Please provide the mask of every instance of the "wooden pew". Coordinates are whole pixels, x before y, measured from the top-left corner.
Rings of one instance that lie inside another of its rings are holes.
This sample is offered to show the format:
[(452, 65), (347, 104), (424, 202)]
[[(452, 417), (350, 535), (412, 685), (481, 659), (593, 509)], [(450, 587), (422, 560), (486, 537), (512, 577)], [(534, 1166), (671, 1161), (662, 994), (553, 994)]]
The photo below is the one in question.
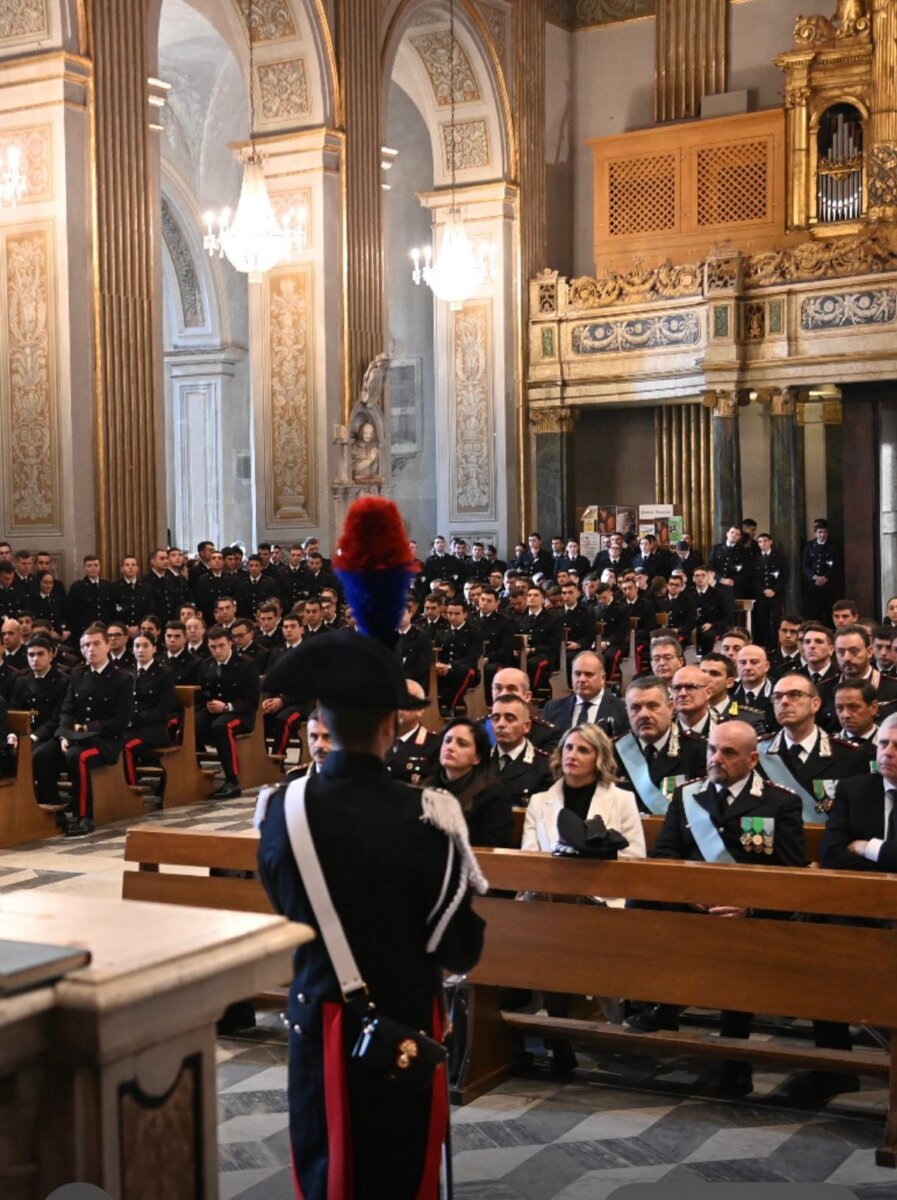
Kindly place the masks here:
[(427, 696), (429, 702), (427, 708), (421, 711), (420, 716), (421, 723), (432, 733), (441, 734), (444, 724), (439, 708), (438, 689), (438, 677), (436, 671), (436, 665), (439, 660), (439, 647), (433, 647), (429, 678), (429, 685)]
[[(890, 1077), (890, 1112), (876, 1162), (897, 1168), (897, 934), (892, 927), (871, 928), (760, 918), (725, 920), (694, 913), (519, 901), (492, 893), (474, 902), (487, 924), (483, 957), (470, 974), (467, 1044), (456, 1099), (467, 1103), (512, 1074), (526, 1034), (572, 1039), (574, 1043), (633, 1053), (702, 1055), (720, 1059), (748, 1059), (784, 1066)], [(758, 909), (894, 921), (897, 917), (897, 877), (848, 872), (652, 861), (593, 862), (506, 850), (476, 850), (477, 858), (492, 888), (513, 895), (526, 891), (550, 895), (604, 895), (701, 905), (728, 904)], [(587, 1020), (503, 1012), (498, 1005), (501, 988), (545, 990), (583, 996), (624, 996), (681, 1006), (748, 1011), (871, 1025), (891, 1030), (890, 1052), (818, 1049), (797, 1039), (724, 1039), (707, 1030), (635, 1035), (594, 1015)]]
[(490, 711), (488, 698), (485, 689), (485, 674), (486, 660), (485, 656), (480, 656), (478, 663), (479, 683), (475, 686), (468, 688), (464, 696), (464, 701), (468, 718), (473, 721), (477, 721), (486, 717)]
[[(821, 839), (825, 828), (824, 824), (804, 825), (804, 833), (807, 861), (811, 863), (819, 861), (819, 851)], [(649, 854), (655, 843), (663, 824), (663, 817), (643, 815), (642, 820), (646, 843), (646, 847)], [(526, 810), (523, 806), (513, 808), (515, 846), (521, 846)]]
[(12, 710), (7, 713), (8, 729), (19, 737), (15, 778), (0, 780), (0, 848), (6, 848), (59, 835), (59, 830), (52, 811), (37, 804), (33, 784), (31, 728), (31, 712)]
[(753, 599), (736, 599), (734, 602), (737, 624), (746, 628), (747, 632), (752, 636), (752, 615), (755, 602)]
[[(280, 782), (283, 777), (282, 760), (268, 754), (264, 733), (264, 715), (262, 711), (260, 698), (254, 727), (251, 732), (236, 734), (240, 786), (245, 790), (267, 784)], [(199, 749), (198, 758), (217, 761), (217, 756), (204, 749)]]
[[(178, 685), (175, 690), (182, 709), (180, 744), (162, 748), (156, 751), (165, 773), (165, 784), (163, 798), (163, 808), (171, 809), (207, 800), (215, 788), (214, 771), (200, 768), (195, 752), (195, 702), (199, 689), (195, 686)], [(155, 768), (137, 767), (138, 776), (153, 772)]]
[[(154, 829), (150, 827), (127, 830), (124, 861), (140, 864), (137, 871), (125, 871), (122, 878), (122, 898), (200, 907), (267, 913), (273, 911), (259, 880), (214, 876), (207, 873), (212, 869), (247, 872), (255, 872), (258, 847), (257, 832), (200, 834), (188, 830)], [(164, 866), (172, 869), (160, 870)]]

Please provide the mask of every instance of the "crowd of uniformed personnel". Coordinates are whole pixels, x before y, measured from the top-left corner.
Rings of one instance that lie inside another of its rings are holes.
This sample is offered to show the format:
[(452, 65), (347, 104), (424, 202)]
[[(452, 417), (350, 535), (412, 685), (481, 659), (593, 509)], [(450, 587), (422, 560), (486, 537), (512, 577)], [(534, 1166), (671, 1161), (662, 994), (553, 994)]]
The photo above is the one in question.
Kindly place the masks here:
[[(843, 592), (840, 561), (822, 520), (802, 555), (803, 613), (785, 611), (786, 566), (769, 535), (744, 522), (704, 557), (687, 539), (668, 550), (651, 537), (613, 536), (590, 563), (574, 539), (529, 537), (505, 563), (491, 546), (437, 537), (423, 559), (411, 542), (412, 578), (394, 649), (414, 696), (427, 695), (433, 662), (444, 729), (441, 737), (421, 724), (419, 710), (405, 712), (387, 766), (398, 780), (442, 786), (457, 795), (479, 844), (512, 845), (513, 810), (536, 796), (591, 818), (602, 784), (574, 785), (578, 760), (606, 742), (616, 782), (640, 812), (666, 816), (654, 853), (665, 857), (707, 858), (683, 813), (695, 790), (726, 852), (739, 862), (802, 865), (801, 824), (827, 820), (822, 864), (871, 870), (897, 866), (897, 717), (897, 596), (879, 620), (863, 616)], [(94, 555), (84, 558), (83, 575), (66, 590), (52, 570), (51, 557), (0, 543), (0, 769), (14, 773), (17, 738), (6, 730), (6, 709), (30, 710), (36, 799), (58, 805), (60, 772), (67, 771), (72, 790), (60, 824), (70, 837), (92, 832), (89, 770), (122, 758), (127, 779), (180, 735), (176, 685), (197, 686), (197, 749), (214, 746), (224, 776), (216, 798), (240, 795), (235, 736), (251, 730), (260, 712), (271, 751), (284, 755), (299, 726), (307, 721), (315, 771), (328, 751), (327, 728), (307, 697), (265, 689), (267, 666), (299, 643), (353, 624), (337, 576), (314, 538), (287, 550), (263, 543), (253, 555), (203, 542), (192, 559), (177, 548), (155, 550), (146, 573), (130, 554), (111, 581)], [(466, 719), (463, 697), (481, 678), (491, 707), (484, 722)], [(633, 1029), (662, 1028), (675, 1018), (651, 1006), (630, 1016)], [(847, 1048), (850, 1035), (840, 1026), (817, 1030), (818, 1044)], [(753, 599), (752, 632), (736, 622), (736, 600)], [(552, 699), (551, 681), (565, 661), (569, 695)], [(811, 1081), (817, 1095), (835, 1086), (826, 1078)], [(734, 1075), (734, 1091), (745, 1091), (744, 1072)], [(632, 682), (621, 688), (623, 663)]]

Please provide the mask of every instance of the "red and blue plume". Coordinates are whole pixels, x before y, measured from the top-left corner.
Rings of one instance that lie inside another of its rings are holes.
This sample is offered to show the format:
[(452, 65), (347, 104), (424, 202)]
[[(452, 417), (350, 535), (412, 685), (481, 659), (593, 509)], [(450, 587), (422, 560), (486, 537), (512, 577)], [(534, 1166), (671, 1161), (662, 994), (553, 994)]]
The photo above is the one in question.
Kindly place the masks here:
[(407, 534), (399, 511), (393, 501), (378, 497), (365, 497), (355, 501), (349, 508), (339, 542), (334, 568), (353, 612), (357, 627), (362, 632), (392, 647), (413, 574), (412, 559)]

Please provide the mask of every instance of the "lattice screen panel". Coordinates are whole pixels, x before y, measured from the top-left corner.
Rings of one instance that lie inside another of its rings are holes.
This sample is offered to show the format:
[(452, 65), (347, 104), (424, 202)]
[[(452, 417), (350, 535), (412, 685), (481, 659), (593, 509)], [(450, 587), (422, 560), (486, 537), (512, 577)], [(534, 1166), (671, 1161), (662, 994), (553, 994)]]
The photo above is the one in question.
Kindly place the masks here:
[(702, 226), (714, 226), (769, 219), (769, 147), (767, 139), (712, 146), (699, 150), (697, 154), (697, 225)]
[(619, 237), (642, 233), (652, 233), (675, 229), (677, 221), (677, 157), (674, 153), (662, 155), (612, 161), (608, 165), (608, 222), (610, 235)]

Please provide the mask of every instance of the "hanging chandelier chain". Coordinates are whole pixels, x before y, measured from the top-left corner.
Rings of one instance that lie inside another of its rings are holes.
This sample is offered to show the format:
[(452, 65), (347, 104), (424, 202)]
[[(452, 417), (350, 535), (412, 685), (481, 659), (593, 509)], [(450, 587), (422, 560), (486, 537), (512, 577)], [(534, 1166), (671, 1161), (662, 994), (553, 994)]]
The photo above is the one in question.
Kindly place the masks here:
[(253, 32), (254, 0), (248, 0), (248, 9), (247, 20), (249, 44), (249, 138), (252, 149), (254, 149), (255, 109), (254, 53)]
[(450, 0), (449, 44), (450, 64), (449, 80), (450, 84), (450, 154), (451, 176), (451, 194), (452, 212), (455, 207), (456, 181), (456, 138), (455, 127), (456, 105), (456, 86), (455, 43), (454, 31), (455, 13), (454, 0)]

